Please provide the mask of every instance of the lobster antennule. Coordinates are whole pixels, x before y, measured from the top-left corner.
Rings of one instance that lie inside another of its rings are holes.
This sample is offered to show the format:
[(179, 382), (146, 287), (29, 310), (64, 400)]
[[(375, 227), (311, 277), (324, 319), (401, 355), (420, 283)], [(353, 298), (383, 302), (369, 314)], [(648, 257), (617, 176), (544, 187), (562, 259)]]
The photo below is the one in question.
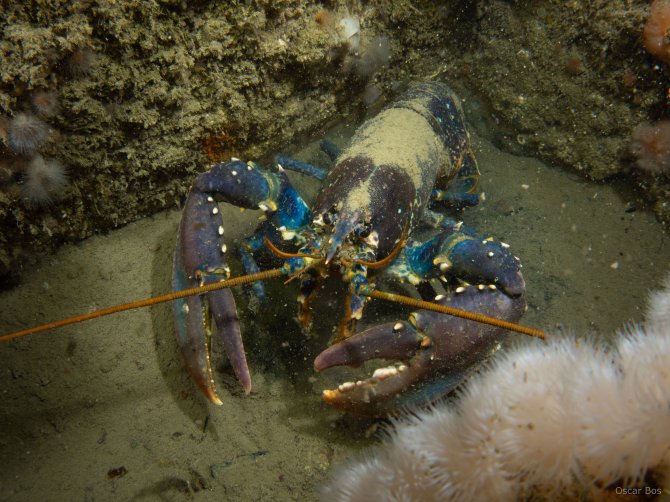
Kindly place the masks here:
[(290, 253), (283, 251), (278, 248), (266, 237), (264, 237), (264, 242), (267, 248), (274, 254), (282, 258), (286, 259), (293, 258), (308, 258), (319, 259), (320, 256), (310, 254), (302, 253)]
[(333, 234), (329, 242), (330, 246), (326, 255), (325, 264), (329, 264), (344, 242), (353, 231), (357, 224), (361, 223), (363, 220), (363, 212), (359, 209), (352, 210), (344, 209), (340, 214), (333, 230)]

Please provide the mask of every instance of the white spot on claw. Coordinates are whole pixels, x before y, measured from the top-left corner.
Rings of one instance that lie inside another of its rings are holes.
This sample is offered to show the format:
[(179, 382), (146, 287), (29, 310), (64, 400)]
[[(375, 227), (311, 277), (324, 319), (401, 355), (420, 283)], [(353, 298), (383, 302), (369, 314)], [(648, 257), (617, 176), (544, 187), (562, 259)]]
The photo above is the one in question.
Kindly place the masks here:
[(403, 328), (403, 324), (400, 322), (399, 322), (395, 324), (393, 328), (393, 331), (398, 331), (402, 329)]
[(437, 295), (434, 299), (434, 301), (439, 301), (445, 298), (445, 296), (440, 294), (441, 295)]
[(184, 303), (181, 310), (184, 314), (188, 314), (189, 312), (189, 308), (187, 304), (185, 303)]
[(461, 286), (460, 286), (456, 288), (455, 292), (458, 294), (463, 293), (465, 291), (465, 287)]
[(379, 368), (374, 371), (372, 377), (376, 378), (381, 380), (392, 376), (397, 375), (398, 371), (394, 366), (388, 366), (390, 367)]
[(238, 174), (237, 171), (233, 170), (231, 174), (234, 176), (236, 176)]
[(214, 202), (214, 199), (210, 196), (208, 196), (207, 199), (208, 202)]
[(510, 245), (504, 242), (502, 242), (500, 243), (502, 247), (507, 249), (508, 247), (509, 249)]
[(487, 254), (488, 257), (491, 258), (495, 255), (494, 254), (492, 251), (489, 251)]
[(222, 253), (226, 253), (227, 249), (226, 243), (225, 245), (224, 243), (221, 247), (221, 251)]
[(219, 226), (218, 229), (218, 233), (219, 235), (223, 235), (224, 233), (224, 228), (223, 226)]
[(217, 207), (214, 207), (212, 210), (212, 214), (216, 215), (216, 213), (217, 215), (219, 211)]

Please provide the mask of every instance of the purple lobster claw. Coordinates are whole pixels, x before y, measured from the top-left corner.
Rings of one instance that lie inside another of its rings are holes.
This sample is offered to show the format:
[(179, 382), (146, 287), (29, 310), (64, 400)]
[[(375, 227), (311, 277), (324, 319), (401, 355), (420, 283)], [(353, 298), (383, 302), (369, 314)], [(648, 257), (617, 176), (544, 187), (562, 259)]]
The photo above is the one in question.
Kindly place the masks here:
[[(430, 402), (454, 389), (472, 370), (498, 349), (505, 333), (503, 329), (421, 309), (411, 314), (409, 320), (377, 325), (332, 346), (320, 353), (314, 363), (316, 371), (343, 365), (356, 367), (372, 359), (385, 359), (395, 361), (390, 365), (376, 369), (371, 378), (343, 383), (336, 389), (323, 391), (323, 397), (327, 403), (345, 411), (364, 416), (383, 416), (394, 413), (403, 408)], [(438, 303), (517, 323), (526, 309), (524, 297), (510, 297), (494, 289), (467, 286), (459, 293), (436, 299)]]
[[(234, 298), (229, 288), (201, 295), (177, 300), (173, 303), (173, 310), (178, 344), (188, 371), (195, 382), (211, 402), (220, 405), (221, 401), (216, 392), (211, 368), (211, 335), (214, 331), (222, 342), (233, 369), (246, 393), (251, 391), (251, 380), (246, 360)], [(172, 284), (175, 291), (219, 281), (228, 277), (229, 269), (224, 260), (226, 249), (223, 239), (224, 231), (216, 203), (212, 197), (202, 191), (192, 190), (186, 201), (180, 226), (174, 255)]]

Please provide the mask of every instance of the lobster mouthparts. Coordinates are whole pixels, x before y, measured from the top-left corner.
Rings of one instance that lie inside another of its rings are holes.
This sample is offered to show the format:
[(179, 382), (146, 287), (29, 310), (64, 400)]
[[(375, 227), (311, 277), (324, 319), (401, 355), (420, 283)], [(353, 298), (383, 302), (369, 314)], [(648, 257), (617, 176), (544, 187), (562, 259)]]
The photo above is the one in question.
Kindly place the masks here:
[[(504, 329), (425, 310), (411, 313), (409, 320), (375, 326), (328, 348), (315, 359), (314, 366), (317, 372), (335, 366), (357, 366), (374, 359), (393, 360), (391, 365), (376, 369), (370, 378), (340, 384), (337, 389), (323, 391), (324, 401), (338, 408), (361, 416), (386, 416), (406, 407), (429, 403), (450, 392), (464, 380), (469, 373), (498, 349), (505, 334)], [(517, 323), (526, 309), (524, 297), (510, 297), (497, 290), (468, 286), (461, 293), (436, 299), (437, 303)]]

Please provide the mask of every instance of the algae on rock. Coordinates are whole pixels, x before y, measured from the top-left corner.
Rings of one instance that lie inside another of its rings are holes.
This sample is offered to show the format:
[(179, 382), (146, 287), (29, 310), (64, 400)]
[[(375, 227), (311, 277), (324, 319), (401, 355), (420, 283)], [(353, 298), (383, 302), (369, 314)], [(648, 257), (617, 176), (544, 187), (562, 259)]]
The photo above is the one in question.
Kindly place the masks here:
[[(3, 1), (3, 31), (0, 37), (0, 116), (9, 117), (28, 109), (31, 94), (39, 89), (57, 93), (61, 111), (48, 122), (53, 131), (41, 154), (58, 159), (69, 168), (70, 185), (53, 206), (35, 208), (21, 200), (22, 162), (11, 154), (0, 136), (0, 278), (17, 274), (27, 257), (52, 250), (60, 242), (80, 239), (181, 203), (195, 174), (213, 162), (233, 155), (250, 160), (266, 160), (273, 150), (291, 151), (302, 138), (320, 135), (325, 125), (359, 109), (368, 80), (376, 86), (369, 95), (387, 97), (410, 82), (442, 77), (481, 108), (486, 106), (497, 122), (495, 130), (481, 129), (502, 147), (560, 164), (590, 179), (601, 180), (622, 172), (641, 185), (663, 219), (670, 220), (668, 178), (663, 176), (652, 179), (636, 172), (629, 150), (630, 134), (636, 124), (658, 117), (665, 109), (665, 69), (643, 50), (640, 37), (647, 10), (646, 2), (629, 0), (585, 2), (538, 1), (532, 2), (453, 0), (443, 3), (374, 0), (362, 5), (357, 2), (252, 1), (248, 2), (91, 2), (86, 0), (58, 3), (43, 0), (25, 4)], [(391, 65), (381, 65), (373, 75), (358, 66), (365, 56), (347, 51), (334, 32), (333, 19), (354, 15), (361, 23), (361, 52), (377, 36), (389, 41)]]

